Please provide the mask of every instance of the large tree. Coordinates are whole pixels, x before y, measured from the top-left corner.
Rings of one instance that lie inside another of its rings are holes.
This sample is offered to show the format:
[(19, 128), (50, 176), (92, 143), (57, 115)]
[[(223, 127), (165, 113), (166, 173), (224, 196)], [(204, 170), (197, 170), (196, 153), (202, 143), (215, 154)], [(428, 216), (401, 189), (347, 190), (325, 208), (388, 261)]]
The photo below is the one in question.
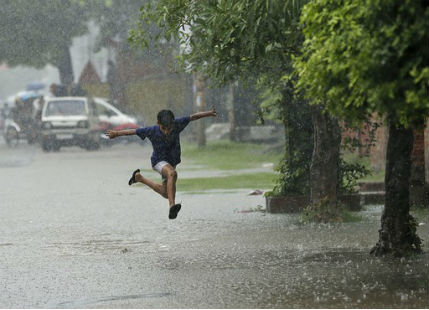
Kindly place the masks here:
[(311, 98), (323, 101), (330, 112), (351, 121), (360, 121), (375, 112), (386, 117), (389, 128), (385, 181), (386, 191), (385, 207), (382, 216), (378, 242), (371, 252), (376, 255), (391, 253), (395, 255), (403, 255), (409, 252), (420, 251), (420, 239), (417, 235), (415, 221), (409, 213), (409, 185), (411, 161), (410, 157), (413, 143), (413, 127), (422, 125), (429, 112), (429, 100), (428, 96), (429, 82), (429, 1), (425, 0), (418, 1), (410, 0), (399, 1), (393, 0), (314, 0), (304, 7), (301, 21), (304, 26), (305, 41), (303, 55), (296, 62), (296, 68), (299, 74), (299, 86)]
[[(161, 31), (157, 34), (162, 39), (176, 38), (185, 49), (182, 54), (183, 63), (190, 69), (201, 72), (221, 83), (227, 83), (240, 78), (242, 79), (258, 77), (280, 94), (279, 104), (282, 108), (279, 117), (285, 125), (287, 139), (291, 142), (306, 133), (306, 145), (311, 144), (311, 132), (305, 131), (294, 123), (289, 121), (295, 107), (307, 109), (306, 104), (294, 91), (292, 80), (289, 76), (292, 70), (291, 59), (292, 55), (298, 55), (302, 41), (302, 35), (299, 24), (299, 18), (302, 6), (306, 1), (293, 0), (285, 1), (246, 0), (192, 1), (162, 0), (149, 4), (141, 9), (141, 18), (142, 22), (155, 21)], [(316, 144), (312, 167), (314, 177), (323, 177), (324, 182), (313, 181), (314, 189), (312, 193), (314, 203), (318, 203), (323, 197), (336, 199), (337, 170), (339, 151), (339, 130), (326, 131), (329, 125), (336, 126), (329, 115), (322, 115), (320, 109), (313, 109), (314, 123), (319, 134)], [(292, 186), (291, 181), (306, 179), (308, 188), (310, 164), (297, 167), (293, 161), (296, 155), (305, 152), (305, 145), (297, 143), (286, 143), (287, 147), (301, 146), (301, 148), (285, 150), (287, 155), (284, 170), (285, 180), (290, 183), (284, 189), (284, 194), (295, 194), (306, 186)], [(148, 37), (141, 27), (132, 33), (132, 39), (145, 43)], [(332, 143), (326, 141), (332, 137), (336, 144), (332, 149)], [(329, 156), (328, 161), (322, 153), (328, 150)], [(310, 113), (302, 113), (303, 117)]]
[(0, 62), (6, 62), (9, 66), (24, 65), (40, 68), (47, 64), (51, 64), (57, 67), (59, 71), (61, 83), (66, 84), (72, 83), (74, 78), (69, 48), (74, 37), (87, 33), (85, 2), (73, 0), (41, 0), (37, 1), (15, 0), (9, 0), (1, 2), (0, 9), (0, 27), (1, 31), (0, 42)]

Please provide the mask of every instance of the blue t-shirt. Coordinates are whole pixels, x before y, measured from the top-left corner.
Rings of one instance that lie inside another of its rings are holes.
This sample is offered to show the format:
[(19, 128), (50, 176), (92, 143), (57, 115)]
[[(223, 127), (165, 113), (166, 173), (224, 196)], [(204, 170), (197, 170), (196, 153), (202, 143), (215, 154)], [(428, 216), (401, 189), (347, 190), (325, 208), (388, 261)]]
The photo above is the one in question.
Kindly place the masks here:
[(151, 163), (153, 168), (159, 161), (165, 161), (174, 166), (175, 166), (181, 162), (181, 154), (180, 139), (179, 135), (190, 122), (190, 116), (180, 118), (176, 119), (175, 118), (174, 127), (169, 135), (167, 136), (162, 133), (158, 125), (153, 126), (149, 127), (141, 127), (136, 130), (136, 134), (143, 140), (147, 137), (151, 141), (153, 148), (153, 152), (151, 158)]

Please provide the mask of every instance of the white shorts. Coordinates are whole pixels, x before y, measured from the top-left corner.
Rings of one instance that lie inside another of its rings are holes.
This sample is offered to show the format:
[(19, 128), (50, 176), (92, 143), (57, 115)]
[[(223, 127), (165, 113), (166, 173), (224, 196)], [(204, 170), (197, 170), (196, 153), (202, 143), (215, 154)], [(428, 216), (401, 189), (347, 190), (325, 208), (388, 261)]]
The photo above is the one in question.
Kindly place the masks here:
[[(167, 178), (162, 175), (162, 170), (165, 165), (169, 164), (169, 163), (165, 161), (161, 161), (157, 163), (153, 168), (153, 170), (157, 171), (162, 177), (162, 182), (166, 182), (167, 180)], [(175, 166), (171, 166), (174, 168), (175, 168)]]

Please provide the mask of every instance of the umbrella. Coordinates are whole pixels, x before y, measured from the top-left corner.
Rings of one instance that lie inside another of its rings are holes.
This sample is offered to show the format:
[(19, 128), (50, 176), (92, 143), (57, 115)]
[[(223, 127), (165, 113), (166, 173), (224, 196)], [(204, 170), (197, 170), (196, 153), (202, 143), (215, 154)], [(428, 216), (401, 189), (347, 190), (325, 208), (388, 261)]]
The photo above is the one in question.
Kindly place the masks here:
[(29, 91), (34, 90), (32, 91), (36, 91), (42, 89), (46, 87), (46, 84), (45, 84), (41, 82), (35, 81), (36, 82), (32, 82), (28, 84), (27, 85), (26, 90)]
[(24, 101), (28, 99), (35, 98), (39, 97), (40, 95), (33, 91), (22, 91), (24, 92), (20, 92), (16, 95), (18, 96)]

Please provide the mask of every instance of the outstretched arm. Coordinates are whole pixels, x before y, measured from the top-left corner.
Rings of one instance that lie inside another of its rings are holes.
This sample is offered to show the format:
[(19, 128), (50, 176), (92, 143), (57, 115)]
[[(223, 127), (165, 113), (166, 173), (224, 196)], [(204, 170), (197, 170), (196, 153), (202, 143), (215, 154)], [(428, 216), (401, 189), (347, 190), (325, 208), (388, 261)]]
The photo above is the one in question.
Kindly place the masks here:
[(191, 121), (201, 119), (199, 118), (210, 117), (217, 117), (217, 113), (215, 109), (213, 108), (212, 110), (203, 112), (198, 112), (194, 114), (190, 115), (190, 119)]
[(121, 136), (131, 135), (135, 135), (136, 133), (136, 129), (130, 129), (126, 130), (119, 130), (121, 131), (108, 130), (106, 133), (107, 136), (111, 139)]

